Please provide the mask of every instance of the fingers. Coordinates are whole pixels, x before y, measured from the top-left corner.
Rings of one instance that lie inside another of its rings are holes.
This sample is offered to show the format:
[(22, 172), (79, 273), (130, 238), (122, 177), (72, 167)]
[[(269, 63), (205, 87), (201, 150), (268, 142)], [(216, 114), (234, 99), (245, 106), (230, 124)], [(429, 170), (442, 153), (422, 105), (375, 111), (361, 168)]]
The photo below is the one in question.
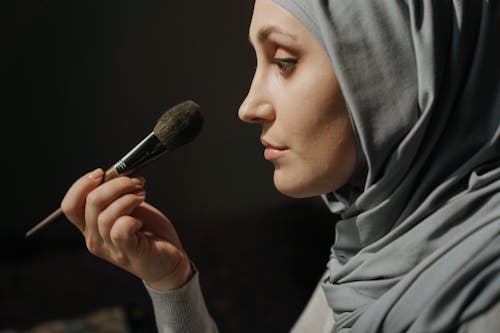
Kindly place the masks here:
[(131, 215), (134, 217), (143, 221), (143, 229), (155, 235), (160, 238), (165, 240), (171, 243), (178, 248), (182, 250), (182, 246), (175, 229), (171, 222), (159, 210), (145, 202), (142, 203), (135, 209)]
[[(185, 255), (183, 251), (175, 229), (168, 219), (158, 210), (145, 202), (144, 178), (118, 177), (103, 183), (104, 171), (100, 169), (96, 169), (76, 181), (69, 189), (61, 204), (61, 208), (71, 222), (77, 226), (84, 235), (89, 252), (121, 267), (144, 279), (155, 281), (171, 272)], [(157, 265), (161, 262), (168, 264)]]
[[(117, 253), (128, 254), (137, 252), (139, 243), (139, 238), (138, 231), (142, 228), (142, 224), (141, 220), (135, 218), (130, 216), (123, 216), (116, 220), (109, 232), (110, 240), (117, 250)], [(129, 259), (124, 254), (122, 259)], [(123, 262), (120, 264), (124, 265), (127, 263)], [(121, 258), (117, 258), (118, 260)]]
[[(139, 196), (133, 193), (142, 193), (144, 184), (144, 178), (140, 178), (118, 177), (107, 182), (96, 188), (89, 193), (87, 197), (85, 209), (85, 219), (84, 234), (87, 241), (87, 247), (94, 248), (104, 240), (109, 240), (109, 231), (113, 222), (120, 216), (128, 213), (144, 199), (145, 194), (143, 193)], [(98, 226), (103, 223), (102, 227)]]
[[(112, 238), (111, 231), (117, 221), (121, 217), (130, 215), (134, 210), (137, 207), (145, 200), (146, 192), (142, 189), (137, 192), (126, 194), (120, 197), (107, 206), (98, 216), (97, 221), (97, 226), (100, 237), (107, 242), (112, 242)], [(122, 236), (121, 232), (118, 236)]]
[(85, 224), (84, 216), (86, 200), (87, 195), (101, 183), (105, 172), (99, 168), (86, 174), (76, 181), (70, 188), (61, 202), (61, 208), (63, 212), (70, 221), (82, 231), (83, 231)]
[(120, 216), (118, 219), (114, 220), (109, 231), (108, 237), (109, 241), (92, 241), (87, 236), (87, 245), (89, 252), (113, 263), (127, 270), (130, 265), (130, 260), (139, 250), (139, 231), (142, 227), (142, 222), (139, 220), (130, 216)]

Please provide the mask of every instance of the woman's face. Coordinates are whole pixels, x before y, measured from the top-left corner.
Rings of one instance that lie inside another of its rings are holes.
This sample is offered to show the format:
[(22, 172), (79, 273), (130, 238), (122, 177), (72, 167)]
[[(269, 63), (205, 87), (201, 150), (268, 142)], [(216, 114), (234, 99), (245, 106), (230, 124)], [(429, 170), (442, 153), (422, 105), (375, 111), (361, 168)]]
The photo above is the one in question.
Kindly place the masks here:
[(280, 192), (291, 197), (306, 197), (320, 195), (337, 189), (346, 183), (353, 173), (356, 157), (356, 147), (354, 135), (343, 96), (330, 61), (323, 49), (314, 37), (295, 17), (271, 0), (256, 0), (249, 34), (250, 40), (256, 52), (257, 66), (249, 93), (239, 109), (239, 116), (244, 122), (262, 125), (261, 141), (265, 148), (263, 157), (274, 164), (274, 184)]

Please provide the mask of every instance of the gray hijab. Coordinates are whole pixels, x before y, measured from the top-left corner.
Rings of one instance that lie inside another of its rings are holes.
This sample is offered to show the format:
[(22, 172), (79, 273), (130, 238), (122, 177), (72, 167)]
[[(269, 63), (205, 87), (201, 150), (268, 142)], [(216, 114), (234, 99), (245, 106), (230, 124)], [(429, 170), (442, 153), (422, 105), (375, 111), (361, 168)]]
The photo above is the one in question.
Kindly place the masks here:
[[(335, 239), (328, 265), (330, 276), (322, 285), (335, 317), (338, 332), (450, 332), (500, 300), (500, 3), (495, 0), (274, 0), (300, 20), (314, 35), (329, 55), (344, 93), (358, 142), (359, 171), (350, 184), (361, 184), (360, 193), (350, 200), (334, 201), (331, 195), (325, 197), (332, 210), (341, 215), (335, 230)], [(336, 198), (342, 198), (342, 193), (335, 193)]]

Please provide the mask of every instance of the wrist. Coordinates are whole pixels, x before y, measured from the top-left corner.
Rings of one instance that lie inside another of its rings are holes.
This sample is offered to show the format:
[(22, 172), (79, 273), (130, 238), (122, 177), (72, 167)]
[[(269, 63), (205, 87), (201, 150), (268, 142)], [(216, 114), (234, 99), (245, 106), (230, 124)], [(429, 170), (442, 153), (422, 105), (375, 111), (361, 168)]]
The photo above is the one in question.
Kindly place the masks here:
[(178, 289), (185, 285), (189, 281), (193, 275), (193, 271), (190, 260), (185, 254), (181, 258), (175, 267), (172, 272), (165, 277), (157, 281), (145, 281), (147, 285), (153, 289), (160, 291), (170, 291)]

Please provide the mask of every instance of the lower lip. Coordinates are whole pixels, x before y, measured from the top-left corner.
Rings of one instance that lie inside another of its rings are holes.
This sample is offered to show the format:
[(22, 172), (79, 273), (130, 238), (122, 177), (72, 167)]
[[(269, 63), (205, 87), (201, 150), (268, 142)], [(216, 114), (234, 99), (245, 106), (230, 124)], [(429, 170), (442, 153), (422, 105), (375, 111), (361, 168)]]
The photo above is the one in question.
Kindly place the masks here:
[(274, 160), (282, 156), (286, 151), (286, 149), (267, 148), (264, 151), (264, 158), (269, 161), (272, 160)]

